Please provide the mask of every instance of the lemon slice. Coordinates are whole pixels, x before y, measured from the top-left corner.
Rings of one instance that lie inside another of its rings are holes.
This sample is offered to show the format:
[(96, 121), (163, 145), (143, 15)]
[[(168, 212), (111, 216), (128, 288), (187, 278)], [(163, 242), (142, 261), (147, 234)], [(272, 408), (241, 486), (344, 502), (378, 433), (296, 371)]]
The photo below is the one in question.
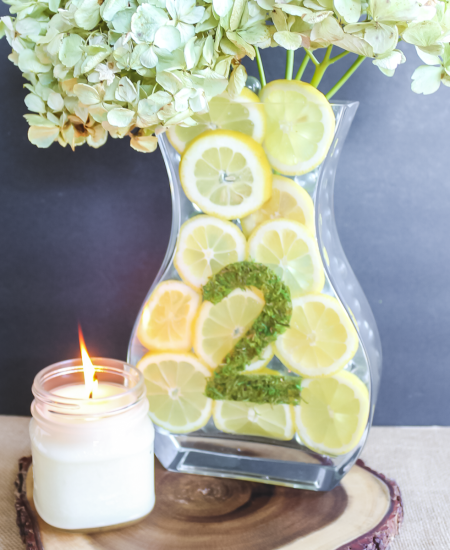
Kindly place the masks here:
[(194, 331), (194, 349), (197, 355), (208, 365), (214, 368), (219, 365), (228, 353), (233, 349), (236, 344), (248, 331), (255, 320), (260, 314), (265, 304), (264, 298), (259, 291), (248, 289), (235, 289), (219, 303), (214, 305), (208, 301), (203, 302), (196, 321)]
[(249, 364), (244, 368), (245, 372), (259, 372), (267, 366), (272, 359), (274, 355), (274, 350), (272, 344), (270, 344), (262, 351), (261, 356), (256, 358)]
[(267, 124), (264, 146), (272, 167), (279, 172), (288, 175), (300, 175), (309, 172), (319, 165), (325, 159), (334, 137), (335, 125), (335, 117), (330, 104), (324, 95), (309, 84), (293, 80), (279, 80), (271, 82), (262, 89), (261, 99), (265, 105)]
[(179, 168), (180, 180), (187, 197), (204, 212), (225, 219), (237, 219), (248, 215), (262, 206), (271, 197), (272, 173), (267, 158), (261, 145), (251, 138), (240, 132), (221, 130), (211, 130), (203, 133), (191, 142), (182, 156)]
[(199, 288), (205, 284), (211, 276), (219, 271), (228, 264), (245, 260), (247, 244), (244, 235), (237, 226), (232, 223), (211, 216), (199, 215), (185, 222), (181, 227), (174, 259), (174, 264), (181, 278), (188, 284), (194, 288)]
[(240, 220), (244, 234), (247, 238), (257, 226), (266, 221), (273, 219), (283, 218), (293, 220), (301, 223), (306, 226), (312, 235), (315, 235), (314, 212), (314, 207), (313, 202), (310, 196), (301, 186), (290, 179), (277, 175), (273, 175), (272, 196), (259, 210)]
[(291, 220), (279, 219), (265, 222), (258, 226), (252, 234), (248, 243), (249, 257), (257, 262), (262, 263), (272, 269), (290, 289), (292, 298), (307, 293), (320, 292), (324, 285), (324, 273), (319, 250), (316, 242), (303, 224)]
[(209, 112), (201, 115), (196, 115), (192, 117), (198, 124), (194, 126), (187, 126), (173, 125), (168, 127), (167, 136), (169, 141), (178, 153), (182, 154), (188, 143), (205, 131), (215, 129), (233, 130), (241, 132), (253, 138), (257, 143), (262, 143), (265, 133), (265, 118), (264, 107), (260, 102), (259, 97), (247, 88), (244, 88), (239, 96), (235, 99), (231, 99), (227, 93), (213, 97), (209, 103)]
[(300, 405), (294, 408), (296, 427), (300, 438), (305, 445), (318, 453), (330, 455), (342, 455), (352, 450), (359, 443), (367, 424), (369, 413), (369, 394), (365, 385), (354, 374), (343, 371), (333, 376), (319, 379), (304, 379), (302, 383), (301, 400)]
[(343, 368), (352, 359), (356, 352), (359, 344), (358, 335), (345, 310), (337, 299), (327, 295), (307, 295), (293, 300), (293, 311), (289, 328), (275, 341), (276, 354), (286, 367), (303, 376), (312, 377), (328, 376), (334, 374)]
[(163, 353), (153, 354), (149, 353), (143, 357), (137, 365), (144, 375), (149, 403), (149, 415), (153, 422), (169, 431), (176, 433), (188, 433), (202, 428), (208, 421), (211, 416), (212, 408), (212, 400), (205, 396), (206, 378), (210, 376), (209, 370), (191, 353)]
[(216, 428), (226, 433), (248, 435), (252, 436), (267, 437), (282, 440), (292, 440), (295, 431), (292, 410), (289, 405), (255, 404), (255, 403), (220, 400), (214, 402), (213, 417)]
[(193, 322), (201, 301), (201, 295), (182, 282), (174, 280), (169, 280), (161, 283), (155, 288), (143, 310), (137, 334), (141, 343), (149, 349), (162, 350), (187, 351), (192, 348), (192, 334)]

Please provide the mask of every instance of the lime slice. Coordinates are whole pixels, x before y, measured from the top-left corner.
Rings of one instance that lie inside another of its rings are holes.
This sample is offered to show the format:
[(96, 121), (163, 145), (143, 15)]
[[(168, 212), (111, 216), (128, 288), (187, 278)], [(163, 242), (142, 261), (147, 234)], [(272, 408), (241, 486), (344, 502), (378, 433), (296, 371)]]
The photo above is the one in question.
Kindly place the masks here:
[(248, 243), (249, 257), (257, 262), (264, 264), (273, 270), (288, 286), (291, 292), (291, 296), (294, 297), (313, 292), (320, 292), (324, 285), (324, 272), (317, 244), (304, 225), (295, 221), (283, 219), (279, 219), (265, 222), (258, 226), (252, 234)]
[(212, 400), (205, 396), (206, 378), (210, 376), (209, 370), (192, 353), (162, 353), (158, 354), (146, 354), (137, 365), (143, 373), (145, 381), (149, 403), (149, 416), (155, 424), (175, 433), (188, 433), (202, 428), (208, 421), (211, 416), (212, 406)]
[(197, 355), (208, 365), (214, 368), (219, 365), (240, 339), (245, 336), (255, 320), (260, 314), (265, 304), (264, 299), (259, 291), (248, 289), (236, 289), (220, 302), (214, 305), (208, 301), (203, 302), (196, 321), (194, 331), (194, 349)]
[(298, 434), (304, 444), (318, 453), (330, 455), (342, 455), (352, 450), (359, 443), (367, 424), (369, 413), (369, 394), (365, 385), (353, 374), (346, 371), (342, 371), (331, 377), (316, 379), (304, 379), (302, 382), (301, 401), (299, 406), (295, 407), (295, 419)]
[(187, 351), (192, 348), (192, 328), (194, 319), (201, 302), (201, 295), (180, 281), (169, 280), (161, 283), (155, 288), (143, 310), (137, 334), (141, 343), (149, 349), (162, 350)]
[(314, 294), (293, 299), (293, 311), (289, 327), (286, 332), (279, 336), (275, 343), (277, 355), (287, 368), (303, 376), (314, 377), (329, 376), (341, 370), (352, 359), (356, 352), (359, 344), (358, 335), (345, 310), (337, 299), (327, 295)]
[(265, 105), (267, 124), (264, 146), (271, 164), (274, 169), (283, 174), (290, 175), (299, 175), (309, 172), (319, 165), (325, 159), (334, 137), (335, 123), (335, 117), (330, 104), (324, 95), (311, 85), (306, 83), (293, 80), (279, 80), (271, 82), (262, 89), (261, 99)]
[(188, 198), (204, 212), (228, 220), (244, 217), (261, 207), (271, 196), (272, 174), (267, 158), (261, 145), (251, 138), (240, 132), (221, 130), (206, 131), (190, 143), (181, 159), (179, 170), (181, 184)]
[(259, 210), (240, 220), (245, 237), (249, 237), (253, 230), (263, 222), (274, 219), (283, 218), (299, 222), (306, 226), (312, 235), (315, 235), (314, 214), (314, 207), (313, 202), (310, 196), (301, 186), (290, 179), (279, 175), (273, 175), (272, 196)]
[(228, 221), (221, 220), (212, 216), (200, 215), (192, 218), (183, 224), (180, 230), (174, 260), (174, 264), (181, 278), (192, 287), (198, 289), (205, 284), (211, 276), (219, 271), (228, 264), (245, 260), (247, 244), (244, 235), (237, 226)]
[(248, 435), (252, 436), (267, 437), (282, 440), (292, 440), (294, 433), (294, 425), (292, 409), (289, 405), (258, 404), (245, 402), (227, 401), (219, 401), (214, 401), (213, 417), (216, 428), (226, 433)]
[(201, 115), (196, 115), (192, 117), (198, 124), (194, 126), (188, 126), (174, 125), (170, 126), (167, 132), (168, 139), (174, 148), (182, 155), (188, 143), (205, 131), (215, 129), (239, 131), (253, 138), (257, 143), (262, 143), (265, 133), (265, 119), (264, 108), (260, 102), (259, 97), (245, 87), (236, 99), (231, 99), (227, 93), (214, 97), (209, 101), (209, 112)]

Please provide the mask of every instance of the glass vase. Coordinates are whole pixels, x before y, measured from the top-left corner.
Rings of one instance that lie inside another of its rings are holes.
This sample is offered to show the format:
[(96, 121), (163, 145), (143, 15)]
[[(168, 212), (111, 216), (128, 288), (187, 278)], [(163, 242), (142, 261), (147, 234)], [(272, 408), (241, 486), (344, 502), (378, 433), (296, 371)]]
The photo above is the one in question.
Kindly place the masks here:
[[(367, 300), (351, 268), (340, 243), (335, 222), (333, 196), (336, 171), (341, 152), (358, 106), (357, 102), (336, 102), (331, 106), (336, 120), (334, 137), (325, 160), (311, 172), (289, 178), (310, 194), (314, 205), (315, 236), (323, 265), (325, 284), (321, 293), (332, 296), (339, 301), (345, 315), (357, 331), (358, 345), (356, 353), (343, 369), (356, 375), (368, 389), (370, 401), (369, 413), (363, 433), (358, 442), (349, 452), (337, 456), (314, 451), (303, 444), (297, 432), (289, 442), (265, 437), (226, 433), (217, 429), (212, 417), (203, 428), (191, 433), (173, 433), (156, 424), (155, 454), (166, 469), (176, 472), (243, 479), (319, 491), (330, 491), (351, 468), (362, 451), (371, 425), (380, 382), (382, 359), (380, 339), (375, 321)], [(141, 344), (138, 333), (145, 305), (160, 281), (181, 279), (174, 265), (174, 256), (181, 225), (187, 220), (201, 213), (200, 209), (188, 199), (180, 182), (179, 171), (180, 156), (163, 133), (158, 139), (167, 170), (172, 199), (172, 221), (170, 238), (164, 261), (139, 313), (129, 343), (128, 362), (135, 366), (150, 350)], [(267, 367), (283, 373), (290, 372), (275, 355)], [(241, 227), (239, 220), (234, 220), (235, 224)]]

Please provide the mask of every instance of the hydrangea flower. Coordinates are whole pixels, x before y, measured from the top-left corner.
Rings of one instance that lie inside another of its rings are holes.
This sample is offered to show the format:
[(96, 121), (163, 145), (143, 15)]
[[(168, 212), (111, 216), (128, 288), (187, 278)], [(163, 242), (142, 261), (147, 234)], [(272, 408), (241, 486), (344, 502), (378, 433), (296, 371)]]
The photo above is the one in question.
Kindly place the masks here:
[[(397, 45), (401, 40), (414, 45), (423, 64), (413, 73), (412, 88), (416, 93), (428, 94), (436, 91), (441, 83), (450, 86), (450, 0), (275, 0), (93, 0), (4, 0), (10, 7), (11, 16), (0, 17), (0, 37), (5, 36), (12, 49), (9, 59), (22, 71), (28, 92), (25, 100), (30, 141), (39, 147), (49, 147), (54, 141), (72, 148), (85, 143), (93, 147), (100, 147), (109, 137), (118, 138), (129, 136), (131, 145), (136, 151), (151, 152), (156, 148), (158, 134), (172, 124), (195, 124), (194, 114), (207, 111), (210, 98), (227, 91), (231, 97), (237, 97), (245, 84), (247, 75), (241, 61), (246, 55), (260, 64), (259, 48), (281, 47), (287, 51), (287, 76), (292, 65), (294, 51), (303, 49), (317, 67), (311, 84), (318, 86), (326, 68), (350, 52), (358, 56), (355, 67), (367, 56), (388, 77), (406, 58)], [(334, 57), (330, 55), (333, 45), (345, 51)], [(327, 51), (320, 62), (316, 56), (317, 51), (325, 47)]]

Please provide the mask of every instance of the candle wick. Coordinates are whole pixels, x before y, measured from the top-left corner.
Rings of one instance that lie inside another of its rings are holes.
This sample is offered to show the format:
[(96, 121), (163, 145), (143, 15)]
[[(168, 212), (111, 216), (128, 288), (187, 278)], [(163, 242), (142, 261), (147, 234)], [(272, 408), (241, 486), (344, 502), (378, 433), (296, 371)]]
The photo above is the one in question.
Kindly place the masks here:
[(93, 393), (91, 390), (91, 393), (89, 395), (89, 399), (92, 399), (93, 397)]

